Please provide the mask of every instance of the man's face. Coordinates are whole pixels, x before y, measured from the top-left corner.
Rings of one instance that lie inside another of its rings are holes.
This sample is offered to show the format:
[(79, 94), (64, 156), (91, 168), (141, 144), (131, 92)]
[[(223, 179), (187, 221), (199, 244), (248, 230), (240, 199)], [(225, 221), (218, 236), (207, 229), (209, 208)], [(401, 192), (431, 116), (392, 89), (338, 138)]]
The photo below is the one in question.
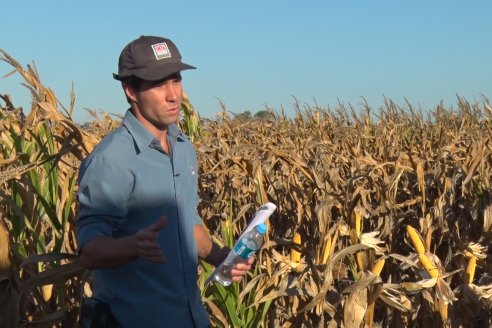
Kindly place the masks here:
[(165, 130), (168, 126), (177, 122), (180, 113), (182, 89), (181, 75), (177, 73), (164, 79), (157, 81), (142, 81), (137, 91), (128, 86), (124, 87), (126, 92), (133, 104), (134, 113), (138, 120), (142, 122), (147, 127), (152, 129)]

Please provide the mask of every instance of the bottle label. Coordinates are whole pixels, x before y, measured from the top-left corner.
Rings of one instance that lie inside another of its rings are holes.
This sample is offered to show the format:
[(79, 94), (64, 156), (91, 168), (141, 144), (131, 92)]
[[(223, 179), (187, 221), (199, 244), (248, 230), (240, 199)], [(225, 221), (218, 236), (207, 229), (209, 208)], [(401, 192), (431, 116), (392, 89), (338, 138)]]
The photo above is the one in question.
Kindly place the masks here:
[(247, 248), (246, 242), (247, 244), (247, 238), (244, 238), (240, 240), (240, 242), (234, 248), (234, 252), (239, 256), (244, 259), (247, 259), (253, 250), (248, 247)]

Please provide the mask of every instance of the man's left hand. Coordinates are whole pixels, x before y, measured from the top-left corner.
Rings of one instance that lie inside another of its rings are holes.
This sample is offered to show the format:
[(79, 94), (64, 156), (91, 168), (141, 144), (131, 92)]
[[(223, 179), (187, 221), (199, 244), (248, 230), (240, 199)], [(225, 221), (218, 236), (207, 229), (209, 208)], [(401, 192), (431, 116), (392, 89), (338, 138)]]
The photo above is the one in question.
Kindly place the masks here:
[(255, 261), (256, 256), (249, 257), (246, 261), (238, 263), (233, 267), (231, 271), (231, 275), (232, 281), (237, 282), (241, 281), (248, 271), (250, 271), (252, 267), (252, 265)]

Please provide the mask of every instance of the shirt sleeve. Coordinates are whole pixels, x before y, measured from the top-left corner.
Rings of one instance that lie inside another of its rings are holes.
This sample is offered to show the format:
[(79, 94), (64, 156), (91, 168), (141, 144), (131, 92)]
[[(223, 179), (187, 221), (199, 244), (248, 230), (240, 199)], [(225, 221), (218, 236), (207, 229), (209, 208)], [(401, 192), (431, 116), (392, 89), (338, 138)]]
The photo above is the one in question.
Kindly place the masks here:
[(89, 163), (83, 165), (79, 179), (79, 188), (77, 193), (78, 207), (77, 231), (78, 249), (80, 251), (85, 243), (94, 238), (100, 236), (111, 236), (121, 223), (125, 220), (128, 213), (128, 202), (134, 179), (131, 173), (127, 170), (120, 168), (108, 159), (103, 156), (99, 156), (91, 159)]
[(195, 225), (204, 225), (204, 223), (199, 214), (198, 213), (198, 209), (197, 209), (199, 201), (199, 195), (197, 191), (196, 196), (196, 200), (195, 205), (193, 210), (194, 222)]

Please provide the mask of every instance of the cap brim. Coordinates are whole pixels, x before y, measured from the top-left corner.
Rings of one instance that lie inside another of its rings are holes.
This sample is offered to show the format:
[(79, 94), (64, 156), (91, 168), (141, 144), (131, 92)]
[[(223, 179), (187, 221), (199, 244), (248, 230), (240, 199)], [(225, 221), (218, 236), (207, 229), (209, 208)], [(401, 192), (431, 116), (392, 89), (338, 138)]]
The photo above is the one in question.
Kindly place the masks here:
[(120, 81), (131, 76), (135, 76), (143, 80), (150, 81), (157, 81), (165, 78), (181, 71), (191, 69), (196, 69), (196, 67), (180, 62), (174, 63), (167, 63), (161, 66), (157, 65), (153, 67), (143, 68), (139, 70), (134, 71), (132, 75), (128, 76), (120, 76), (117, 74), (113, 73), (113, 78)]

